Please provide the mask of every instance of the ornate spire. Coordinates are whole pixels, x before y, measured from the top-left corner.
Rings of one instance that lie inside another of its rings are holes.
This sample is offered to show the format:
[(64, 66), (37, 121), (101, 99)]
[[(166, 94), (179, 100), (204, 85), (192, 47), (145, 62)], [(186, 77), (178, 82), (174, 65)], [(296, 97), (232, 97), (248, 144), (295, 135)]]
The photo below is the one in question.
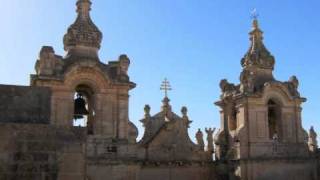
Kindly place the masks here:
[(166, 117), (171, 113), (171, 105), (169, 104), (170, 100), (168, 97), (168, 91), (172, 90), (171, 86), (168, 80), (165, 77), (165, 79), (162, 83), (160, 89), (164, 91), (165, 95), (164, 99), (162, 101), (163, 105), (162, 106), (162, 111), (165, 113)]
[(245, 55), (241, 62), (241, 65), (245, 68), (254, 66), (259, 68), (266, 69), (273, 69), (274, 67), (275, 62), (274, 58), (266, 48), (264, 45), (263, 40), (263, 33), (259, 27), (259, 24), (257, 19), (257, 15), (253, 15), (253, 23), (251, 32), (249, 33), (250, 37), (251, 44), (249, 49), (247, 53)]
[[(78, 0), (76, 4), (77, 6), (77, 11), (78, 15), (76, 21), (69, 27), (67, 32), (64, 37), (64, 49), (69, 52), (68, 53), (68, 54), (72, 54), (77, 53), (75, 54), (79, 55), (97, 56), (97, 52), (100, 48), (100, 46), (102, 39), (102, 34), (95, 24), (92, 21), (90, 17), (91, 4), (92, 4), (90, 0)], [(79, 54), (79, 52), (86, 52), (85, 54), (81, 53)]]

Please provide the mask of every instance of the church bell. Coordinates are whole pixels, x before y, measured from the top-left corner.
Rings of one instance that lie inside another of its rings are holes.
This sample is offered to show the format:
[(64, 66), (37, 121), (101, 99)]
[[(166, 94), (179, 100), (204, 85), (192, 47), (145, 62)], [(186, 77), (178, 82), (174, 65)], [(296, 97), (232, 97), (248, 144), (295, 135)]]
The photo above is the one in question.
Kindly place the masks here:
[(88, 115), (89, 113), (86, 107), (86, 102), (82, 95), (83, 94), (78, 93), (74, 103), (74, 119), (82, 119), (83, 117), (83, 115)]

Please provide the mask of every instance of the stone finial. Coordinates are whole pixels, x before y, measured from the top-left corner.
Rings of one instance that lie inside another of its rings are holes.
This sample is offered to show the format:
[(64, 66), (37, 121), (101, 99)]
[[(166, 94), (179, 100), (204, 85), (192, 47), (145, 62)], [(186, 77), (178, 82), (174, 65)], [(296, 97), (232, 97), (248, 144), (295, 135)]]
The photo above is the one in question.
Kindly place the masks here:
[(275, 62), (274, 58), (266, 48), (263, 42), (263, 33), (259, 27), (258, 19), (254, 17), (252, 25), (252, 29), (250, 33), (250, 38), (251, 44), (249, 49), (242, 60), (241, 59), (241, 64), (243, 68), (254, 67), (261, 69), (271, 69), (273, 70)]
[(296, 97), (300, 97), (300, 94), (298, 90), (299, 85), (299, 81), (296, 76), (291, 76), (287, 82), (286, 83), (287, 86), (289, 91), (292, 95)]
[(145, 116), (145, 118), (150, 117), (150, 112), (151, 108), (147, 103), (144, 108)]
[(296, 76), (291, 76), (289, 80), (289, 81), (294, 87), (296, 90), (299, 86), (299, 81)]
[(36, 66), (35, 68), (38, 75), (53, 75), (55, 70), (56, 62), (57, 61), (55, 55), (55, 53), (53, 47), (49, 46), (43, 46), (41, 50), (40, 51), (39, 55), (39, 59), (36, 64)]
[(182, 112), (183, 117), (187, 117), (187, 113), (188, 111), (187, 107), (183, 106), (181, 109), (181, 114)]
[(142, 126), (147, 127), (147, 125), (150, 121), (150, 116), (151, 118), (150, 111), (151, 109), (149, 105), (147, 103), (144, 108), (144, 119), (140, 120), (140, 122), (144, 125)]
[(199, 128), (197, 132), (195, 138), (196, 136), (197, 143), (201, 150), (203, 151), (204, 149), (204, 145), (203, 134), (200, 128)]
[(54, 55), (55, 51), (54, 51), (53, 47), (49, 46), (43, 46), (40, 51), (39, 56), (40, 59), (49, 58), (50, 58), (50, 55)]
[(124, 55), (120, 55), (119, 58), (119, 66), (120, 74), (128, 75), (127, 74), (130, 63), (130, 59), (126, 56), (128, 55), (122, 54)]
[(312, 125), (309, 131), (309, 136), (308, 143), (310, 151), (315, 152), (316, 152), (317, 148), (318, 148), (317, 139), (317, 134), (314, 129)]
[(227, 79), (222, 79), (220, 82), (220, 88), (222, 93), (222, 97), (227, 97), (233, 94), (236, 90), (236, 88), (234, 84), (228, 82)]
[(219, 87), (220, 85), (221, 92), (225, 92), (226, 90), (227, 85), (229, 84), (227, 80), (228, 79), (222, 79), (220, 82)]
[[(102, 33), (92, 21), (90, 17), (91, 4), (91, 0), (77, 0), (77, 11), (78, 15), (76, 21), (69, 27), (67, 32), (64, 37), (64, 49), (68, 52), (69, 56), (71, 54), (81, 55), (84, 56), (97, 57), (97, 52), (100, 48), (100, 46), (102, 39)], [(80, 53), (84, 51), (87, 53)]]
[(213, 141), (213, 133), (215, 132), (215, 128), (211, 129), (213, 128), (208, 128), (210, 129), (205, 128), (205, 130), (207, 134), (208, 149), (207, 147), (208, 152), (212, 153), (214, 152)]

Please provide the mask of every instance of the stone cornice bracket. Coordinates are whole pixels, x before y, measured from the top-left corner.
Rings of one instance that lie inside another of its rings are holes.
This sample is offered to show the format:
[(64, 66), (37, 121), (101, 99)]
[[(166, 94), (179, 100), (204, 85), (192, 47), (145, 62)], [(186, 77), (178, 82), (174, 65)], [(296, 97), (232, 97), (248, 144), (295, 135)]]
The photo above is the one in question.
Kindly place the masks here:
[(76, 55), (81, 57), (85, 56), (86, 57), (98, 57), (97, 53), (100, 48), (101, 43), (102, 39), (102, 33), (98, 28), (93, 22), (90, 17), (91, 4), (92, 4), (90, 0), (78, 0), (76, 4), (77, 6), (77, 11), (78, 15), (76, 21), (69, 27), (67, 32), (64, 37), (64, 48), (68, 53), (68, 55)]

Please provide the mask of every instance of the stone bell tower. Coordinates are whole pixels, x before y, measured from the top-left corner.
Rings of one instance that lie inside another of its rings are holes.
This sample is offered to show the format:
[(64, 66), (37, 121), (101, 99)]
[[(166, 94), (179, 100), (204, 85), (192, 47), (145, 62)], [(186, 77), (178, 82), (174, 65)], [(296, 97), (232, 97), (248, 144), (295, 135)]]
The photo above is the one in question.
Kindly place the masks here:
[[(129, 91), (135, 87), (135, 83), (131, 82), (127, 73), (130, 63), (129, 58), (125, 55), (121, 55), (118, 60), (109, 62), (108, 64), (101, 62), (98, 54), (102, 39), (102, 33), (90, 18), (91, 0), (78, 0), (76, 4), (77, 8), (77, 17), (74, 23), (68, 29), (63, 39), (64, 47), (66, 54), (64, 57), (55, 54), (54, 49), (48, 46), (42, 47), (35, 68), (37, 73), (31, 76), (31, 85), (48, 87), (52, 90), (51, 105), (51, 116), (50, 120), (51, 124), (59, 126), (73, 126), (74, 121), (79, 117), (84, 119), (82, 125), (87, 127), (89, 135), (102, 135), (105, 137), (128, 140), (131, 133), (135, 128), (133, 124), (129, 122), (128, 113), (128, 109)], [(80, 105), (83, 111), (78, 111), (79, 106), (74, 99), (81, 98), (82, 105)]]
[(275, 63), (275, 59), (267, 49), (263, 42), (263, 33), (259, 27), (258, 21), (255, 17), (253, 21), (252, 29), (249, 34), (251, 43), (249, 49), (241, 61), (242, 68), (242, 72), (240, 76), (240, 84), (236, 85), (231, 83), (224, 79), (220, 83), (222, 93), (219, 101), (214, 103), (221, 108), (221, 128), (215, 137), (215, 141), (217, 149), (216, 153), (216, 157), (219, 161), (228, 164), (229, 171), (228, 175), (230, 179), (270, 179), (270, 177), (277, 177), (279, 179), (313, 179), (315, 175), (313, 166), (315, 162), (312, 160), (307, 143), (308, 135), (302, 126), (301, 117), (301, 104), (307, 100), (299, 95), (298, 88), (299, 82), (294, 75), (288, 81), (282, 82), (275, 79), (273, 73)]

